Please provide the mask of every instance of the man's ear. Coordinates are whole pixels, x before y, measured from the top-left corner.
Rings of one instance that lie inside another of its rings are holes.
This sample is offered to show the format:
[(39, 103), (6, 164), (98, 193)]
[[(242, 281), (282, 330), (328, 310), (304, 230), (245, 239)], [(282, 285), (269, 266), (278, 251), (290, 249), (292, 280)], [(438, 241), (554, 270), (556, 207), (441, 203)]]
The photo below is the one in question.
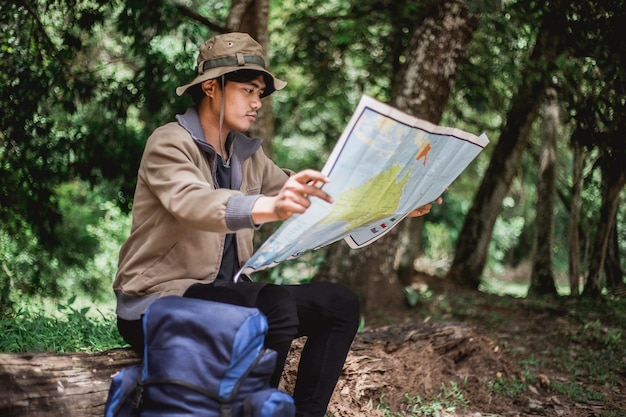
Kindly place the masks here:
[(215, 89), (217, 88), (217, 84), (215, 79), (209, 79), (211, 80), (204, 81), (202, 84), (202, 89), (205, 95), (211, 98), (213, 98), (215, 93)]

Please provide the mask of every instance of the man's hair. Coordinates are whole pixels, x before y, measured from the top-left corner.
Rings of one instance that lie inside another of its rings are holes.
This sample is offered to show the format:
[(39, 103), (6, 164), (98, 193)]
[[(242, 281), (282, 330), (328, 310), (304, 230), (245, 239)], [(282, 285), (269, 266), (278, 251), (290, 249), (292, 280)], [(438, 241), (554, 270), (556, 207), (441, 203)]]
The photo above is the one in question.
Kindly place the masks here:
[[(234, 71), (223, 75), (224, 85), (230, 81), (242, 83), (246, 83), (251, 81), (261, 75), (266, 78), (266, 74), (260, 71), (243, 69), (243, 70)], [(202, 83), (198, 83), (188, 88), (187, 93), (190, 94), (196, 107), (200, 104), (201, 100), (206, 96), (202, 88)], [(218, 81), (218, 87), (223, 88), (222, 83)], [(266, 84), (269, 82), (265, 79)], [(220, 81), (221, 77), (217, 79)]]

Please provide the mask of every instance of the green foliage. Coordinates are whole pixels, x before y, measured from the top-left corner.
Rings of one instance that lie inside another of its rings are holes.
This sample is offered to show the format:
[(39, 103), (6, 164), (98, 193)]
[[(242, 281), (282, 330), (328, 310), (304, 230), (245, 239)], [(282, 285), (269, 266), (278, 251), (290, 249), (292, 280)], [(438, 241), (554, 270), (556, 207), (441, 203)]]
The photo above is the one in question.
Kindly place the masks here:
[[(117, 183), (122, 192), (119, 199), (121, 206), (128, 210), (138, 165), (146, 136), (159, 124), (171, 120), (174, 108), (183, 109), (183, 99), (174, 99), (173, 89), (191, 77), (195, 50), (207, 31), (191, 24), (183, 25), (180, 14), (170, 2), (160, 1), (155, 2), (71, 0), (52, 2), (39, 0), (28, 5), (4, 2), (0, 4), (1, 25), (0, 50), (0, 92), (2, 97), (0, 117), (0, 188), (4, 197), (0, 215), (4, 228), (11, 233), (19, 233), (25, 220), (46, 249), (54, 248), (58, 244), (55, 228), (61, 217), (54, 191), (58, 185), (79, 177), (95, 184), (107, 179)], [(162, 97), (171, 97), (164, 106)]]
[[(496, 275), (502, 273), (507, 261), (506, 256), (514, 245), (516, 245), (524, 227), (525, 219), (519, 215), (505, 220), (499, 217), (494, 228), (493, 237), (490, 243), (490, 252), (495, 261), (487, 266), (495, 270)], [(504, 206), (506, 207), (507, 201), (511, 201), (510, 197), (505, 198)]]
[(609, 350), (615, 350), (615, 348), (624, 344), (622, 337), (622, 333), (621, 329), (612, 329), (602, 325), (602, 323), (598, 320), (594, 320), (584, 324), (584, 326), (572, 337), (579, 342), (591, 345), (598, 345)]
[(75, 112), (76, 102), (91, 99), (94, 85), (93, 73), (72, 65), (72, 61), (84, 46), (82, 39), (90, 35), (91, 29), (102, 22), (108, 2), (69, 1), (37, 2), (28, 6), (11, 2), (0, 3), (0, 15), (4, 16), (0, 29), (0, 91), (2, 98), (0, 115), (0, 188), (5, 199), (0, 214), (5, 229), (14, 232), (21, 228), (23, 219), (29, 223), (43, 245), (53, 246), (55, 242), (53, 229), (59, 219), (51, 190), (58, 184), (69, 177), (71, 165), (66, 157), (74, 144), (73, 138), (56, 131), (56, 115)]
[[(49, 259), (45, 253), (37, 256), (39, 248), (36, 240), (26, 225), (22, 224), (23, 230), (15, 237), (4, 228), (0, 228), (0, 258), (2, 265), (0, 285), (0, 316), (4, 315), (22, 293), (28, 293), (29, 289), (38, 287), (42, 278), (42, 269)], [(54, 282), (47, 282), (48, 293), (54, 294), (58, 292), (55, 288)]]
[[(321, 168), (329, 151), (339, 137), (360, 97), (364, 93), (384, 101), (388, 99), (392, 74), (411, 32), (420, 23), (420, 12), (430, 2), (393, 2), (381, 8), (379, 2), (369, 1), (354, 2), (342, 0), (328, 3), (310, 1), (276, 0), (272, 3), (272, 19), (270, 26), (273, 41), (272, 68), (289, 81), (289, 88), (273, 98), (273, 110), (276, 117), (277, 144), (283, 141), (302, 147), (305, 141), (312, 142), (323, 151), (311, 154), (300, 166)], [(277, 158), (279, 163), (289, 162), (293, 166), (293, 159), (284, 159), (279, 151)]]
[(324, 256), (324, 251), (320, 250), (304, 254), (297, 258), (283, 262), (268, 271), (266, 281), (276, 284), (300, 284), (309, 282), (314, 277), (317, 270), (322, 264)]
[(429, 289), (427, 285), (424, 285), (419, 287), (407, 286), (403, 288), (404, 294), (407, 302), (410, 307), (415, 307), (421, 302), (430, 300), (433, 296), (433, 291)]
[[(520, 378), (514, 375), (508, 378), (498, 374), (492, 381), (485, 381), (488, 391), (492, 395), (503, 395), (513, 399), (517, 398), (528, 390), (530, 385), (537, 385), (539, 382), (539, 377), (536, 373), (539, 365), (536, 361), (530, 360), (525, 360), (520, 363), (524, 377)], [(547, 388), (553, 391), (565, 394), (574, 400), (579, 402), (600, 401), (605, 400), (605, 396), (582, 384), (573, 381), (567, 382), (549, 381)]]
[(424, 222), (424, 230), (425, 240), (424, 244), (425, 256), (430, 259), (438, 260), (441, 266), (438, 275), (441, 275), (446, 265), (451, 261), (453, 255), (449, 242), (456, 240), (456, 230), (443, 222), (439, 222), (435, 219), (430, 219)]
[(450, 413), (455, 413), (460, 408), (468, 406), (470, 402), (466, 399), (462, 390), (455, 381), (450, 381), (449, 387), (442, 383), (438, 394), (429, 399), (424, 398), (418, 395), (412, 395), (405, 392), (403, 403), (403, 411), (393, 411), (385, 401), (382, 394), (378, 400), (378, 404), (374, 405), (374, 401), (370, 401), (369, 408), (381, 411), (385, 417), (399, 417), (438, 416)]
[(114, 321), (111, 316), (106, 316), (99, 311), (92, 311), (90, 307), (79, 308), (74, 306), (77, 297), (70, 297), (66, 303), (57, 304), (58, 315), (46, 314), (43, 310), (32, 307), (20, 309), (10, 316), (0, 319), (0, 352), (10, 352), (14, 353), (51, 351), (56, 352), (95, 352), (126, 345), (119, 335)]
[(606, 398), (606, 396), (593, 390), (592, 388), (575, 383), (570, 382), (566, 383), (555, 382), (551, 382), (550, 387), (553, 391), (562, 393), (566, 394), (571, 398), (581, 402), (585, 403), (593, 401), (604, 401)]
[(110, 286), (117, 267), (117, 255), (121, 244), (126, 237), (130, 226), (130, 216), (122, 212), (114, 200), (110, 199), (111, 191), (104, 183), (91, 190), (86, 183), (78, 181), (61, 185), (55, 195), (59, 202), (59, 206), (63, 221), (56, 226), (58, 246), (49, 251), (42, 251), (37, 236), (28, 229), (28, 225), (24, 223), (22, 232), (14, 239), (7, 230), (0, 228), (0, 260), (2, 264), (0, 287), (0, 317), (9, 314), (13, 304), (31, 296), (39, 296), (54, 299), (71, 294), (83, 294), (100, 301), (112, 292)]
[(58, 259), (66, 265), (79, 265), (94, 256), (99, 246), (96, 236), (87, 233), (87, 225), (97, 224), (103, 214), (93, 202), (88, 201), (88, 190), (82, 183), (76, 181), (62, 184), (58, 187), (56, 193), (59, 211), (62, 215), (62, 219), (55, 229), (57, 238), (60, 244), (55, 250)]
[(441, 123), (480, 133), (484, 131), (490, 138), (495, 139), (504, 121), (504, 110), (508, 107), (517, 87), (517, 82), (520, 78), (524, 60), (527, 56), (529, 46), (533, 41), (533, 35), (520, 21), (523, 17), (514, 6), (505, 13), (488, 13), (483, 15), (481, 23), (475, 32), (467, 54), (467, 60), (461, 62), (458, 75), (448, 108)]
[[(537, 372), (541, 369), (540, 364), (537, 360), (532, 358), (520, 361), (520, 365), (523, 375), (520, 379), (514, 375), (507, 378), (499, 373), (492, 381), (483, 381), (486, 385), (490, 395), (502, 395), (514, 399), (519, 397), (529, 390), (529, 385), (536, 385), (540, 382), (540, 378)], [(595, 391), (589, 386), (585, 386), (575, 380), (563, 382), (549, 380), (547, 388), (553, 391), (568, 395), (569, 397), (578, 402), (601, 401), (605, 400), (605, 396)], [(592, 363), (595, 372), (605, 375), (608, 369), (597, 368), (603, 362), (601, 358), (596, 358)], [(579, 361), (575, 367), (585, 366), (584, 361)], [(565, 348), (562, 355), (568, 355), (569, 351)], [(545, 382), (545, 376), (541, 376)]]
[(498, 375), (491, 381), (485, 381), (488, 391), (491, 395), (498, 394), (506, 396), (506, 397), (515, 398), (528, 390), (528, 383), (524, 380), (522, 380), (514, 376), (514, 377), (507, 379), (502, 376)]

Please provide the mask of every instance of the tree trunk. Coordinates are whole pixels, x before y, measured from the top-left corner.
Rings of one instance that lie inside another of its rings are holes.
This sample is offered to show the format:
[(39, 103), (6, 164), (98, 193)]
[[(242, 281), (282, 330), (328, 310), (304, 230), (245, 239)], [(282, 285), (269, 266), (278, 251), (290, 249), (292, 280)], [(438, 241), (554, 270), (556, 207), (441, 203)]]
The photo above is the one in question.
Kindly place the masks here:
[(552, 252), (554, 225), (554, 215), (556, 192), (556, 151), (559, 132), (559, 112), (557, 94), (555, 90), (549, 89), (547, 93), (547, 102), (544, 106), (541, 135), (541, 147), (539, 159), (539, 165), (537, 187), (537, 198), (535, 226), (535, 234), (533, 248), (530, 293), (544, 295), (557, 295), (557, 291), (552, 270)]
[[(458, 0), (449, 0), (440, 3), (414, 32), (405, 52), (405, 62), (394, 76), (392, 83), (391, 105), (416, 116), (434, 123), (439, 122), (454, 83), (454, 79), (459, 61), (463, 57), (477, 23), (477, 15), (469, 15), (465, 2)], [(316, 279), (335, 280), (346, 284), (361, 296), (362, 309), (366, 312), (382, 311), (389, 302), (400, 302), (402, 295), (400, 283), (394, 269), (394, 259), (401, 259), (403, 264), (400, 268), (413, 271), (412, 263), (420, 249), (419, 242), (414, 241), (420, 236), (410, 226), (412, 221), (405, 221), (368, 247), (357, 251), (352, 251), (342, 244), (331, 249)], [(401, 240), (408, 242), (404, 253), (398, 253), (398, 245)], [(421, 220), (413, 220), (413, 226), (421, 228)], [(402, 232), (405, 238), (399, 238)]]
[[(469, 13), (464, 2), (450, 1), (441, 3), (434, 18), (427, 19), (414, 34), (407, 48), (411, 55), (407, 55), (406, 62), (394, 77), (392, 84), (391, 104), (420, 118), (435, 124), (439, 123), (451, 92), (454, 86), (456, 70), (460, 61), (465, 58), (465, 53), (479, 20), (478, 15)], [(421, 255), (422, 247), (421, 241), (424, 222), (424, 218), (408, 218), (399, 226), (396, 255), (396, 273), (401, 284), (406, 285), (410, 284), (415, 273), (414, 262)], [(423, 56), (434, 57), (427, 60), (423, 60)]]
[(518, 169), (522, 153), (526, 149), (530, 130), (536, 117), (540, 99), (544, 94), (552, 71), (555, 67), (555, 60), (562, 37), (554, 31), (564, 26), (558, 22), (564, 18), (557, 9), (545, 12), (530, 59), (530, 66), (524, 73), (518, 92), (512, 100), (511, 108), (508, 113), (505, 125), (492, 155), (490, 163), (474, 199), (472, 206), (467, 214), (455, 248), (455, 256), (446, 277), (460, 285), (478, 290), (481, 275), (486, 264), (488, 249), (495, 223), (501, 209), (502, 200), (506, 196), (513, 178)]
[(406, 286), (411, 284), (416, 271), (414, 265), (417, 258), (422, 255), (422, 247), (421, 243), (422, 239), (424, 224), (424, 217), (408, 218), (399, 226), (400, 230), (397, 245), (396, 260), (394, 267), (401, 286)]
[(366, 317), (383, 313), (386, 306), (403, 303), (402, 289), (396, 276), (393, 272), (393, 264), (395, 249), (394, 243), (398, 235), (397, 231), (392, 230), (372, 244), (362, 248), (353, 250), (344, 242), (337, 242), (329, 247), (324, 261), (313, 281), (325, 281), (341, 283), (354, 291), (359, 298), (361, 311)]
[[(269, 33), (268, 29), (269, 15), (269, 0), (232, 0), (231, 6), (227, 20), (227, 27), (231, 30), (244, 32), (249, 34), (263, 47), (266, 66), (271, 70), (268, 57), (269, 45)], [(273, 120), (271, 96), (263, 98), (263, 105), (259, 111), (257, 119), (248, 133), (251, 136), (264, 138), (263, 147), (264, 151), (271, 157), (272, 153), (272, 140), (274, 133), (274, 125)]]
[(609, 238), (613, 229), (619, 201), (619, 195), (621, 191), (626, 183), (626, 171), (622, 159), (612, 154), (609, 150), (605, 149), (600, 160), (600, 165), (602, 173), (602, 184), (601, 191), (602, 199), (599, 220), (590, 260), (589, 271), (583, 292), (585, 296), (597, 297), (601, 294), (603, 286), (601, 271), (604, 265), (607, 254), (607, 250), (609, 243)]
[(623, 287), (624, 270), (622, 268), (620, 262), (620, 258), (618, 236), (617, 219), (614, 219), (607, 250), (607, 255), (605, 260), (604, 269), (606, 276), (607, 287), (610, 294)]
[(573, 146), (572, 188), (571, 193), (570, 218), (568, 235), (569, 239), (569, 247), (568, 270), (569, 277), (570, 295), (575, 296), (579, 295), (580, 291), (581, 274), (580, 267), (580, 258), (581, 254), (580, 243), (579, 223), (580, 219), (580, 210), (582, 193), (583, 171), (586, 153), (583, 147), (574, 141)]

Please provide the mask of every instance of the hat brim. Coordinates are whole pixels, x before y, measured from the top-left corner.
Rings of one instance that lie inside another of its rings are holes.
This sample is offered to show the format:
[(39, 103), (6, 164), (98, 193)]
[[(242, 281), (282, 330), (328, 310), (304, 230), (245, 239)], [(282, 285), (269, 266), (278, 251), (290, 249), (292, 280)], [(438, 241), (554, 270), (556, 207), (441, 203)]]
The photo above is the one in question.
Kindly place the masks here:
[(244, 66), (229, 66), (214, 68), (207, 71), (197, 76), (189, 83), (176, 88), (176, 95), (181, 96), (192, 86), (205, 81), (219, 77), (226, 74), (240, 70), (254, 70), (265, 74), (269, 77), (265, 78), (272, 82), (267, 84), (263, 96), (264, 98), (277, 90), (282, 90), (287, 84), (286, 82), (277, 78), (263, 67), (255, 64), (248, 64)]

